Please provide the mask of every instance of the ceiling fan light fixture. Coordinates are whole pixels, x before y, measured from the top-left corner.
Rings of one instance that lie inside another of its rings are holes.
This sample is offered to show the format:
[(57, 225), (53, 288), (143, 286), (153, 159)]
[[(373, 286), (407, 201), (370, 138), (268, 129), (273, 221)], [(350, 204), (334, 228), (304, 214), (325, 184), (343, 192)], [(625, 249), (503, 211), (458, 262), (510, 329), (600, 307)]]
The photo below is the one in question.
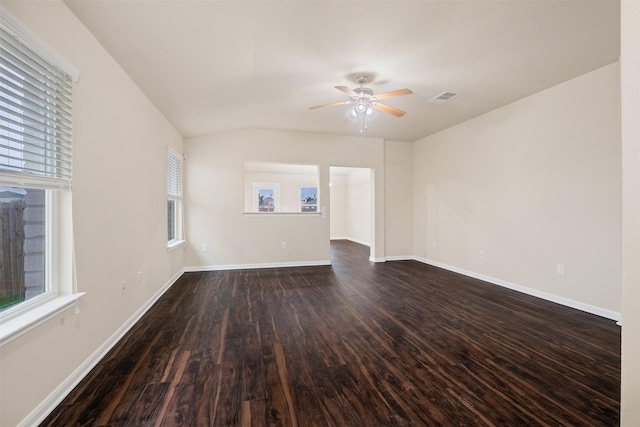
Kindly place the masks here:
[(308, 108), (313, 109), (330, 106), (350, 104), (354, 106), (347, 111), (347, 121), (355, 121), (359, 118), (360, 130), (361, 134), (368, 126), (368, 119), (371, 118), (379, 111), (399, 117), (403, 116), (405, 112), (399, 109), (380, 102), (378, 100), (404, 95), (408, 95), (414, 93), (408, 89), (403, 89), (381, 93), (374, 96), (373, 89), (362, 86), (369, 80), (366, 76), (359, 76), (356, 81), (360, 86), (354, 89), (344, 86), (335, 86), (335, 88), (347, 95), (349, 99), (344, 101), (310, 107)]

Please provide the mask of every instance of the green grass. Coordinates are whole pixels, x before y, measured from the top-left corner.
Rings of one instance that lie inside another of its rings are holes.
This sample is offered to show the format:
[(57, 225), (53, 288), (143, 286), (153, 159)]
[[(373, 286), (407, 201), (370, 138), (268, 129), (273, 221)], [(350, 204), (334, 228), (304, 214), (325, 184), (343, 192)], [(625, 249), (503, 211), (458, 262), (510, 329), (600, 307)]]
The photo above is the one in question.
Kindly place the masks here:
[(1, 297), (0, 300), (0, 311), (1, 311), (14, 305), (23, 301), (22, 300), (19, 296), (8, 296), (6, 297)]

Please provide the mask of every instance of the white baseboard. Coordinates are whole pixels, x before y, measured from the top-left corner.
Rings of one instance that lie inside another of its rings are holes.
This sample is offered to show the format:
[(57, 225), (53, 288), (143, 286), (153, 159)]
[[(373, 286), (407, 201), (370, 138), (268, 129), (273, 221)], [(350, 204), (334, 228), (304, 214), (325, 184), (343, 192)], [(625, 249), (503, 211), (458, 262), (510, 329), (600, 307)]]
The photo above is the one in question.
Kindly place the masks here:
[(463, 269), (428, 259), (414, 256), (412, 259), (430, 265), (441, 268), (467, 276), (520, 292), (549, 301), (616, 321), (621, 325), (621, 313), (594, 306), (564, 297), (523, 286), (500, 279), (495, 278)]
[(352, 242), (360, 244), (365, 246), (370, 247), (370, 242), (366, 242), (364, 241), (352, 238), (347, 238), (346, 240), (352, 241)]
[(224, 264), (218, 265), (196, 266), (185, 267), (184, 272), (190, 272), (214, 271), (231, 270), (256, 269), (271, 268), (296, 267), (321, 266), (326, 266), (331, 265), (331, 260), (321, 260), (319, 261), (310, 261), (290, 262), (268, 263), (242, 264)]
[(414, 256), (410, 255), (404, 255), (402, 256), (386, 256), (385, 259), (387, 261), (400, 261), (413, 260), (417, 259)]
[(181, 270), (168, 281), (142, 306), (110, 337), (64, 381), (42, 402), (24, 419), (18, 425), (18, 427), (29, 427), (39, 425), (87, 375), (140, 319), (151, 307), (181, 276), (185, 270)]

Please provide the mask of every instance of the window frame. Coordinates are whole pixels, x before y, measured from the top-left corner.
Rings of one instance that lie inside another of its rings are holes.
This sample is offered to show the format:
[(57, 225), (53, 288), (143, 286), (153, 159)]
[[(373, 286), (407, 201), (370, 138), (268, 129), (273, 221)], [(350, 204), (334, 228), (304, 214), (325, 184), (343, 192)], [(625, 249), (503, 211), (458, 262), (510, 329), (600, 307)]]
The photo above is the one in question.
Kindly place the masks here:
[[(304, 214), (313, 213), (319, 213), (319, 190), (317, 185), (301, 185), (299, 188), (299, 212)], [(304, 189), (315, 189), (315, 197), (316, 203), (312, 204), (305, 204), (302, 198)], [(305, 212), (303, 209), (304, 207), (315, 208), (315, 210)]]
[[(184, 222), (183, 208), (184, 156), (169, 146), (167, 149), (167, 238), (167, 248), (171, 250), (186, 243), (183, 230)], [(169, 222), (170, 218), (169, 205), (171, 202), (174, 206), (173, 213), (173, 221), (171, 222), (175, 236), (169, 240)], [(171, 181), (173, 175), (171, 161), (177, 162), (177, 169), (176, 182)], [(175, 187), (176, 191), (171, 190)]]
[[(23, 167), (15, 168), (9, 163), (0, 169), (0, 186), (45, 191), (44, 234), (44, 292), (8, 307), (0, 312), (0, 347), (73, 305), (85, 293), (77, 291), (73, 261), (73, 242), (71, 212), (71, 161), (70, 154), (63, 174), (58, 173), (59, 164), (46, 162), (44, 167), (34, 174)], [(25, 78), (29, 73), (27, 66), (17, 60), (12, 50), (18, 45), (35, 64), (42, 65), (47, 71), (47, 77), (50, 71), (63, 81), (63, 86), (56, 86), (54, 91), (68, 91), (68, 104), (62, 112), (70, 121), (73, 83), (80, 76), (77, 70), (4, 9), (0, 8), (0, 24), (5, 40), (11, 40), (3, 48), (7, 55), (7, 61), (15, 61), (2, 72), (11, 80), (10, 74), (18, 72), (18, 77)], [(26, 93), (12, 93), (3, 98), (4, 122), (19, 120), (27, 109), (16, 107), (28, 105), (21, 99), (29, 99)], [(20, 153), (27, 153), (25, 146), (35, 142), (25, 129), (27, 122), (19, 121), (21, 125), (3, 135), (3, 144), (9, 146), (9, 141), (22, 141)], [(51, 144), (70, 153), (72, 149), (70, 137), (62, 146), (56, 139), (41, 140), (49, 150)], [(35, 110), (32, 105), (28, 109), (32, 111), (44, 111), (48, 107), (39, 105)], [(13, 105), (19, 110), (9, 110), (8, 105)], [(41, 101), (50, 103), (48, 96)], [(50, 160), (59, 158), (54, 153)], [(59, 98), (55, 97), (57, 110)], [(27, 157), (20, 157), (24, 163)], [(11, 100), (17, 96), (17, 101)], [(51, 126), (48, 121), (45, 126)]]
[[(252, 184), (253, 188), (252, 196), (253, 204), (253, 212), (260, 214), (271, 214), (280, 212), (280, 183), (275, 183), (255, 182)], [(261, 190), (268, 190), (273, 192), (273, 210), (269, 211), (260, 211), (260, 206), (259, 199)]]

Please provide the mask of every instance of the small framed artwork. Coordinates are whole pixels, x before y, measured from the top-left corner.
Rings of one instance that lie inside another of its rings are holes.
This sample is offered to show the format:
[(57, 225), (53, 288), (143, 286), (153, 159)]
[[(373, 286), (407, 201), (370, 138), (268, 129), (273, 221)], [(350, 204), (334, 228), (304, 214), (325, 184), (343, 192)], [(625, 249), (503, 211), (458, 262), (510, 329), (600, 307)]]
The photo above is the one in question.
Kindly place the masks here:
[(279, 204), (279, 184), (275, 183), (253, 183), (253, 190), (254, 211), (267, 213), (272, 212), (277, 212)]
[(300, 212), (305, 213), (309, 213), (318, 212), (318, 194), (317, 187), (313, 186), (300, 186)]

